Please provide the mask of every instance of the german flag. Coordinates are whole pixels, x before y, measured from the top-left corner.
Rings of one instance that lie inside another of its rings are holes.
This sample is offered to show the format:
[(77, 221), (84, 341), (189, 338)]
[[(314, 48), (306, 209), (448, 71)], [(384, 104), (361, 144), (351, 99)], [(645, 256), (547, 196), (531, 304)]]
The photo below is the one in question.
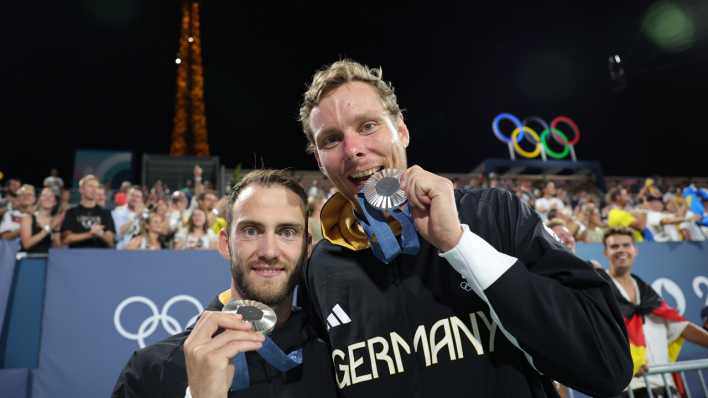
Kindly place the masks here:
[[(643, 329), (644, 320), (646, 315), (653, 315), (671, 322), (685, 321), (684, 317), (677, 311), (669, 306), (653, 289), (636, 275), (632, 274), (637, 284), (640, 298), (640, 305), (630, 303), (621, 293), (614, 284), (612, 286), (621, 311), (623, 315), (625, 324), (627, 330), (633, 364), (634, 373), (635, 375), (641, 366), (647, 364), (646, 353), (646, 341)], [(676, 362), (684, 340), (682, 336), (668, 344), (669, 357), (671, 362)], [(679, 392), (683, 394), (683, 384), (678, 374), (674, 374), (674, 381)]]

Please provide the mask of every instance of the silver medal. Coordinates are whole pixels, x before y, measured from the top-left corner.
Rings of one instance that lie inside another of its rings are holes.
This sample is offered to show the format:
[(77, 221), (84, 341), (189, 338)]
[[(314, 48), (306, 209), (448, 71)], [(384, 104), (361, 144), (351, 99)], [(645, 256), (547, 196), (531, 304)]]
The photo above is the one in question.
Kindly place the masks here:
[(399, 180), (404, 171), (389, 168), (381, 171), (371, 176), (363, 186), (362, 190), (367, 201), (373, 207), (383, 210), (391, 210), (397, 208), (406, 202), (407, 198), (405, 192), (401, 189), (400, 180)]
[(242, 315), (244, 321), (249, 321), (253, 325), (253, 329), (264, 334), (269, 334), (274, 328), (277, 322), (277, 316), (272, 308), (255, 300), (232, 300), (223, 307), (222, 312), (227, 312)]

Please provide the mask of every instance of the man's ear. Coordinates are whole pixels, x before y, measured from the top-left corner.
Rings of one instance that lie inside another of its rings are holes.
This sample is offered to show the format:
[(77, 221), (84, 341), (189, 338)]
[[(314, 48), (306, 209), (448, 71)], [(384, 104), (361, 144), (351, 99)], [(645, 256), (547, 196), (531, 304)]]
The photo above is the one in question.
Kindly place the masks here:
[(229, 236), (227, 232), (227, 227), (222, 229), (218, 237), (217, 248), (219, 252), (223, 257), (229, 261), (231, 260), (231, 249), (229, 243)]
[(410, 141), (410, 137), (408, 128), (403, 119), (402, 114), (397, 118), (397, 122), (396, 126), (400, 141), (404, 148), (408, 147)]

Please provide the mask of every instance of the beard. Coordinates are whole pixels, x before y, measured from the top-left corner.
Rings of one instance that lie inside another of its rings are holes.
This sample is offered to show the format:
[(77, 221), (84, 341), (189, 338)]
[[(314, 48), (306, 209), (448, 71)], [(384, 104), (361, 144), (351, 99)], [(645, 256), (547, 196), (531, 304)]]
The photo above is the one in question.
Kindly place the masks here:
[(243, 299), (258, 301), (270, 307), (274, 307), (289, 299), (294, 288), (301, 280), (301, 269), (305, 259), (305, 251), (303, 248), (303, 253), (292, 268), (285, 267), (286, 277), (286, 281), (270, 283), (264, 286), (258, 286), (247, 276), (248, 268), (237, 256), (231, 256), (231, 271), (235, 284), (236, 288)]

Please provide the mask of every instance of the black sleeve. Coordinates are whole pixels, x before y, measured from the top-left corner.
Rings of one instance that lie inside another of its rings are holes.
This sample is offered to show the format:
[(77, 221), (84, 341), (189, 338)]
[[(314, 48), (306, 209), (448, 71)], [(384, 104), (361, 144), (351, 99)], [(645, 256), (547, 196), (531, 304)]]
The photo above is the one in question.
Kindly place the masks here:
[(79, 232), (79, 226), (76, 219), (75, 212), (75, 208), (71, 208), (66, 211), (61, 227), (61, 232), (69, 231), (72, 232)]
[(140, 364), (141, 361), (136, 351), (121, 372), (115, 385), (111, 397), (114, 398), (142, 397), (149, 396), (144, 384), (144, 382)]
[(609, 284), (591, 265), (569, 252), (547, 232), (538, 214), (509, 192), (498, 190), (491, 190), (481, 197), (478, 207), (465, 211), (465, 206), (472, 206), (472, 201), (461, 200), (462, 214), (468, 215), (469, 227), (474, 230), (474, 222), (482, 226), (478, 234), (491, 236), (492, 244), (500, 251), (517, 258), (516, 262), (484, 292), (502, 327), (517, 340), (517, 345), (530, 355), (536, 370), (568, 386), (595, 396), (611, 396), (620, 393), (628, 384), (632, 376), (632, 364), (623, 320)]

